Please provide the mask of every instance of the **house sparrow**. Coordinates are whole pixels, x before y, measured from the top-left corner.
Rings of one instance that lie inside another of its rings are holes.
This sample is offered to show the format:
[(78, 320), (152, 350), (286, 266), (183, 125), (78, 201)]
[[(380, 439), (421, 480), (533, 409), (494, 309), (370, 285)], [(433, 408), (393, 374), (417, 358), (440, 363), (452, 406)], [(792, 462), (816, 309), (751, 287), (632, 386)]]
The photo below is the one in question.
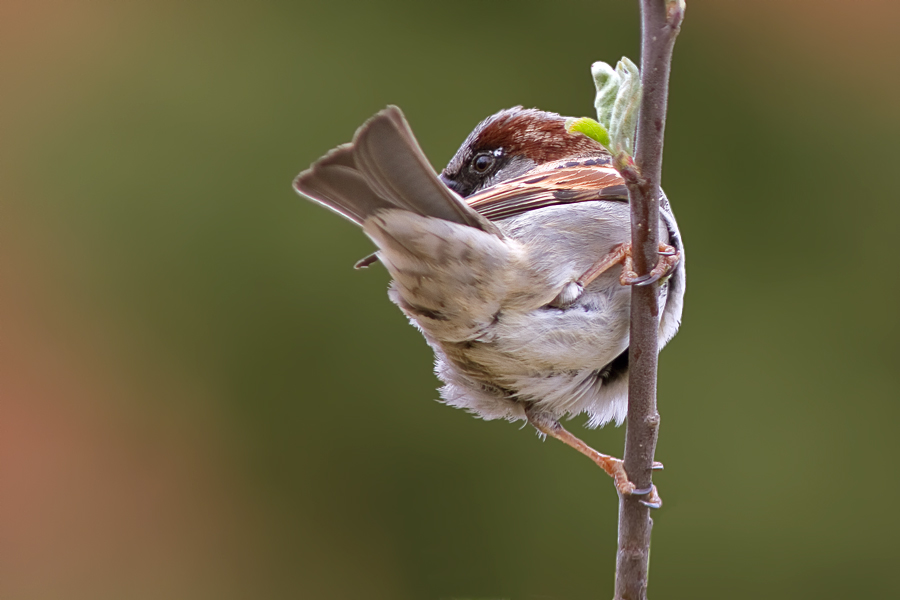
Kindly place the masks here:
[[(620, 494), (655, 494), (655, 489), (635, 490), (619, 460), (595, 451), (559, 425), (560, 418), (587, 412), (589, 428), (625, 420), (627, 406), (630, 285), (660, 282), (660, 349), (674, 336), (681, 319), (685, 279), (682, 241), (667, 199), (662, 196), (659, 227), (660, 265), (643, 280), (630, 270), (630, 210), (626, 188), (604, 147), (583, 134), (567, 132), (564, 117), (535, 109), (511, 108), (487, 118), (473, 130), (439, 177), (434, 173), (398, 107), (391, 106), (372, 117), (357, 130), (352, 142), (333, 149), (293, 181), (298, 193), (358, 224), (377, 246), (377, 254), (357, 264), (362, 267), (379, 259), (394, 278), (388, 294), (433, 347), (443, 401), (487, 419), (527, 420), (542, 434), (554, 436), (588, 456), (614, 478)], [(622, 263), (621, 274), (610, 267)]]

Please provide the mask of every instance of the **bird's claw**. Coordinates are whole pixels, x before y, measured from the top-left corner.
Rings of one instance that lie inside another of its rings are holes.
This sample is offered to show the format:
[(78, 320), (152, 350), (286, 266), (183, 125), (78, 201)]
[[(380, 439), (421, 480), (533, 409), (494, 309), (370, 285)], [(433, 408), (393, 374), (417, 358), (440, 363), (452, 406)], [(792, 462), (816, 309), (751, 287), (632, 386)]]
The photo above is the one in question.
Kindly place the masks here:
[[(652, 272), (646, 275), (633, 277), (628, 276), (627, 279), (628, 285), (637, 286), (644, 286), (649, 285), (655, 282), (661, 278), (661, 275), (657, 274), (653, 274)], [(622, 277), (626, 277), (624, 273)]]
[[(661, 508), (662, 502), (655, 485), (653, 484), (646, 488), (636, 488), (635, 484), (630, 481), (624, 468), (622, 461), (616, 459), (614, 466), (612, 475), (614, 479), (617, 490), (622, 496), (648, 496), (637, 501), (648, 508), (655, 509)], [(657, 470), (662, 468), (662, 463), (654, 462), (652, 469)]]
[(657, 489), (655, 485), (651, 485), (650, 491), (646, 495), (650, 496), (646, 499), (639, 500), (639, 503), (650, 509), (658, 509), (662, 507), (662, 501), (658, 493)]
[(660, 243), (658, 252), (659, 258), (657, 265), (646, 275), (639, 275), (634, 271), (630, 245), (625, 254), (622, 272), (620, 276), (621, 285), (644, 286), (652, 284), (671, 275), (681, 260), (681, 257), (677, 249), (672, 246), (666, 244)]

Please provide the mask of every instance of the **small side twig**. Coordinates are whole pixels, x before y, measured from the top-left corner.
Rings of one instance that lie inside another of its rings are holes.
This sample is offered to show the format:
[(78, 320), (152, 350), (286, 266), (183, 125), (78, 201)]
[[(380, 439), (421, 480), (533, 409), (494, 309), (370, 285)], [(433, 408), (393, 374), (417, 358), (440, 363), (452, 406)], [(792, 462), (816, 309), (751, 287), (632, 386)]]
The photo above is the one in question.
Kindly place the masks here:
[[(623, 165), (622, 173), (628, 187), (631, 209), (633, 259), (636, 272), (645, 276), (658, 262), (659, 190), (669, 77), (673, 47), (684, 15), (684, 0), (640, 0), (642, 27), (641, 73), (643, 89), (634, 165)], [(629, 363), (629, 394), (624, 465), (631, 481), (640, 489), (652, 486), (652, 467), (659, 425), (656, 398), (658, 343), (658, 285), (632, 287)], [(647, 507), (640, 503), (640, 497), (620, 497), (615, 593), (616, 600), (644, 600), (647, 595), (648, 574), (652, 521)]]

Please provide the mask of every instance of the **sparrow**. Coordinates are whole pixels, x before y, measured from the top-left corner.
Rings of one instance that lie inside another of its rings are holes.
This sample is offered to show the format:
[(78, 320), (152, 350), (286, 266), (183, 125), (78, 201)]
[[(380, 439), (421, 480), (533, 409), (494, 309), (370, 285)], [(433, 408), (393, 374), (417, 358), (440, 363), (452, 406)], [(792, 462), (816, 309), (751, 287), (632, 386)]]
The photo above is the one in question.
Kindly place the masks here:
[(639, 278), (630, 265), (630, 212), (627, 189), (608, 152), (595, 140), (566, 128), (566, 118), (552, 112), (516, 107), (498, 112), (476, 125), (441, 174), (435, 174), (399, 108), (389, 105), (358, 128), (351, 142), (333, 149), (297, 176), (292, 185), (299, 194), (358, 224), (377, 247), (376, 254), (357, 263), (360, 268), (379, 260), (392, 276), (389, 295), (433, 348), (442, 401), (486, 419), (527, 420), (540, 434), (555, 437), (587, 456), (613, 477), (620, 494), (650, 495), (649, 507), (657, 505), (655, 489), (636, 490), (619, 459), (594, 450), (559, 424), (561, 419), (586, 412), (590, 428), (624, 421), (627, 410), (630, 285), (658, 285), (660, 350), (675, 334), (681, 321), (685, 283), (684, 248), (668, 199), (660, 195), (660, 262), (649, 276)]

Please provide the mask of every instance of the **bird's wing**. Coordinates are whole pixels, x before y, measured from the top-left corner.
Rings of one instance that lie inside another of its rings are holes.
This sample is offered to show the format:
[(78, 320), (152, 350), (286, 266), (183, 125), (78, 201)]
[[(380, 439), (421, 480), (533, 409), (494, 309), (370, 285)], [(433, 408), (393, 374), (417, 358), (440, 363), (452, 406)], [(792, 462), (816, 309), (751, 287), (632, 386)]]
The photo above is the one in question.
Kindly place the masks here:
[(468, 205), (490, 220), (503, 219), (529, 211), (555, 205), (598, 200), (628, 202), (627, 189), (622, 178), (615, 169), (609, 166), (586, 165), (582, 162), (571, 161), (557, 166), (551, 166), (493, 186), (466, 199)]

